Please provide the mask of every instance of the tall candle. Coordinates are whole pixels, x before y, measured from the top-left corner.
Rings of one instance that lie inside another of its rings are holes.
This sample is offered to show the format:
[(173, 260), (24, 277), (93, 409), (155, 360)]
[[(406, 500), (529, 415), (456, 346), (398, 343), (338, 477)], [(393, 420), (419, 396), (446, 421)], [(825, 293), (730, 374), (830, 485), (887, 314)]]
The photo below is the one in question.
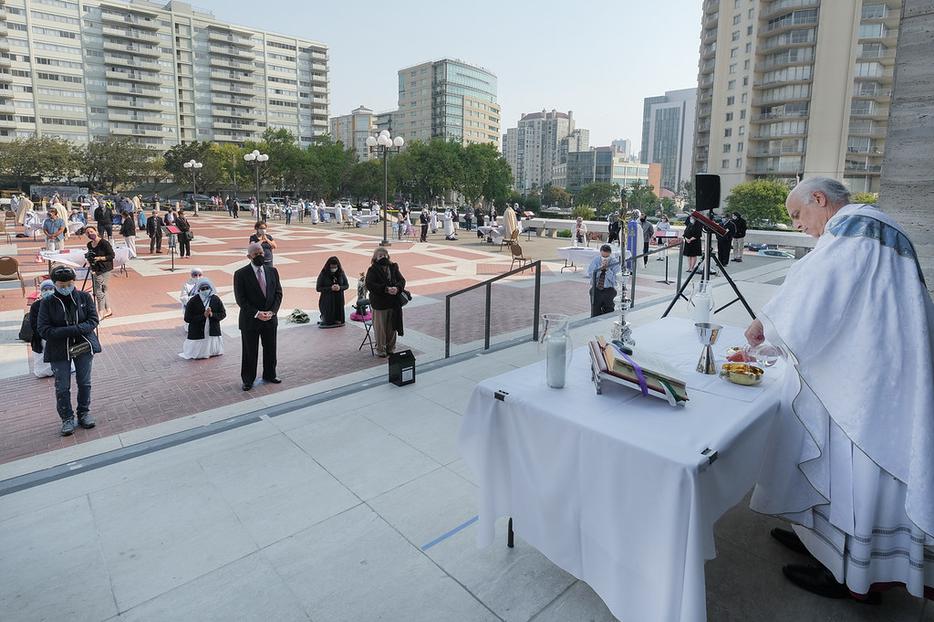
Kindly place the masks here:
[(566, 367), (567, 345), (565, 339), (561, 338), (547, 339), (546, 350), (546, 378), (548, 386), (554, 388), (562, 388), (565, 386), (566, 374)]

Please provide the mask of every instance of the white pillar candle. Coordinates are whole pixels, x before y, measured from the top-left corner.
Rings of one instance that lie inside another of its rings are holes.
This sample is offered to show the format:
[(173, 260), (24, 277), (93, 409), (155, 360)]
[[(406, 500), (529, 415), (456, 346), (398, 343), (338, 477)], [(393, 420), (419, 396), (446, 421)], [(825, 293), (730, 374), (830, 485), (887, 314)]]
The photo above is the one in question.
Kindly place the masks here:
[(547, 339), (546, 350), (546, 378), (548, 386), (552, 388), (563, 388), (565, 385), (566, 373), (566, 365), (567, 347), (566, 340), (561, 338)]

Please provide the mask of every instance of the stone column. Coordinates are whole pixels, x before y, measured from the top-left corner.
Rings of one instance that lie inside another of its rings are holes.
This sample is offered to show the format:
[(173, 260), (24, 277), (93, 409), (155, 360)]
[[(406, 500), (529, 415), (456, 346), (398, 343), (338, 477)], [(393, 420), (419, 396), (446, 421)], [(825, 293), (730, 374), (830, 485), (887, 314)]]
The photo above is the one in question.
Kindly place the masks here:
[(934, 295), (934, 166), (934, 61), (934, 0), (903, 0), (896, 56), (896, 65), (881, 179), (880, 206), (906, 228), (916, 248), (928, 288)]

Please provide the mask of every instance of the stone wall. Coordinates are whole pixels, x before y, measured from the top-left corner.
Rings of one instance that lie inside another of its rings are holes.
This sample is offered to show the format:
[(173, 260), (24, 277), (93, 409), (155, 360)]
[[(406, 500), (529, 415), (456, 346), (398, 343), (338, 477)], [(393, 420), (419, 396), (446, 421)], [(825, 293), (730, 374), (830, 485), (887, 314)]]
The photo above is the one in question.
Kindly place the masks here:
[(908, 231), (917, 251), (929, 290), (934, 294), (934, 0), (904, 0), (897, 49), (893, 99), (890, 111), (881, 181), (880, 200), (881, 207), (896, 218)]

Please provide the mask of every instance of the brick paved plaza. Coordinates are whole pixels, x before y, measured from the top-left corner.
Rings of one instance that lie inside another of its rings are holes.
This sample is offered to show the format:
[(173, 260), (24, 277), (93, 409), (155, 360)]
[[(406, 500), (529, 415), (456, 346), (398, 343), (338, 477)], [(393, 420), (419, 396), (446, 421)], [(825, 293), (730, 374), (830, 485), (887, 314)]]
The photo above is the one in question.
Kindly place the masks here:
[[(284, 299), (280, 312), (279, 373), (285, 382), (277, 386), (259, 384), (247, 394), (239, 388), (240, 347), (232, 289), (232, 273), (245, 263), (244, 252), (253, 224), (249, 218), (231, 219), (226, 214), (202, 212), (193, 222), (192, 258), (176, 259), (173, 273), (169, 254), (149, 255), (146, 236), (138, 238), (139, 258), (130, 261), (126, 276), (114, 274), (111, 281), (111, 299), (115, 315), (100, 325), (103, 354), (94, 358), (92, 408), (99, 425), (93, 430), (78, 430), (73, 437), (59, 437), (52, 380), (33, 377), (29, 345), (15, 340), (25, 304), (17, 284), (7, 283), (0, 291), (0, 313), (3, 317), (2, 366), (5, 399), (0, 407), (0, 422), (5, 432), (0, 442), (0, 463), (198, 413), (369, 368), (374, 376), (383, 374), (385, 361), (372, 357), (367, 347), (357, 351), (364, 334), (361, 325), (349, 323), (345, 328), (323, 331), (316, 327), (317, 297), (313, 284), (326, 258), (338, 255), (351, 281), (346, 303), (354, 302), (356, 277), (368, 265), (382, 228), (352, 229), (335, 225), (269, 222), (269, 231), (278, 243), (275, 263), (283, 281)], [(416, 299), (405, 310), (406, 334), (400, 345), (413, 348), (422, 362), (443, 356), (444, 295), (510, 269), (509, 254), (476, 238), (475, 234), (463, 232), (457, 242), (445, 241), (439, 232), (426, 243), (394, 241), (390, 251), (400, 266)], [(211, 360), (187, 361), (177, 357), (184, 339), (178, 293), (192, 266), (201, 267), (218, 288), (229, 312), (223, 324), (226, 355)], [(527, 255), (548, 261), (543, 266), (542, 311), (563, 312), (582, 317), (589, 313), (587, 285), (580, 272), (561, 273), (555, 250), (567, 241), (535, 238), (523, 241)], [(532, 278), (514, 277), (494, 284), (491, 309), (493, 342), (531, 330)], [(456, 298), (452, 306), (452, 354), (470, 349), (483, 340), (484, 292), (482, 288)], [(40, 242), (21, 238), (6, 253), (17, 255), (30, 291), (33, 277), (46, 272), (46, 264), (35, 261)], [(639, 278), (640, 297), (666, 292), (653, 275)], [(310, 313), (312, 324), (295, 325), (282, 321), (296, 307)], [(66, 246), (80, 253), (85, 240), (71, 237)]]

